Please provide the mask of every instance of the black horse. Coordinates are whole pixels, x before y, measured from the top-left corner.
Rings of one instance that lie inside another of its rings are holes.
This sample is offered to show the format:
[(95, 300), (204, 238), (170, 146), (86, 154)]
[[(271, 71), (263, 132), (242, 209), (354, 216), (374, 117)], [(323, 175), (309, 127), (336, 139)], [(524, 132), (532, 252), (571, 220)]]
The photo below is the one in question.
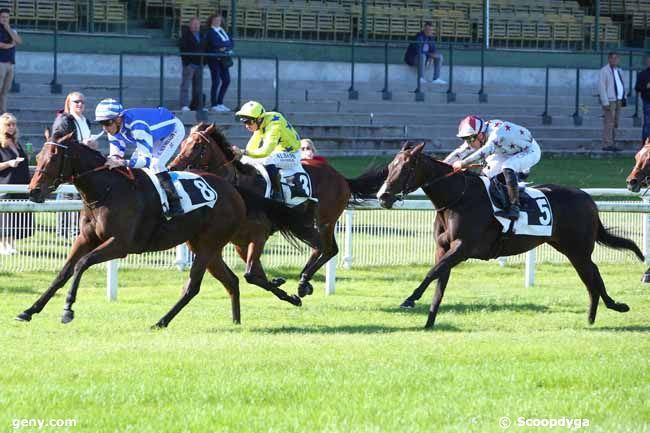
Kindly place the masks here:
[(17, 320), (30, 321), (33, 315), (39, 313), (56, 292), (73, 276), (73, 281), (65, 302), (62, 322), (67, 323), (74, 319), (73, 305), (83, 272), (90, 266), (133, 253), (164, 250), (185, 242), (196, 255), (181, 297), (171, 310), (156, 323), (156, 327), (165, 327), (198, 292), (206, 269), (224, 285), (231, 298), (233, 322), (240, 323), (240, 306), (238, 278), (223, 261), (222, 250), (237, 233), (246, 215), (246, 206), (241, 196), (230, 183), (210, 173), (200, 173), (217, 194), (218, 199), (213, 207), (203, 207), (168, 221), (163, 218), (160, 200), (153, 185), (142, 170), (107, 170), (104, 165), (107, 159), (98, 152), (78, 142), (71, 132), (65, 136), (46, 143), (37, 157), (38, 166), (29, 186), (29, 196), (32, 201), (40, 202), (61, 183), (72, 181), (81, 194), (84, 204), (80, 220), (80, 234), (75, 240), (63, 267), (51, 285), (33, 305), (17, 316)]
[(596, 204), (590, 196), (579, 189), (549, 184), (535, 186), (548, 198), (553, 213), (552, 234), (548, 237), (541, 237), (522, 235), (502, 235), (500, 223), (493, 217), (493, 209), (482, 180), (474, 173), (463, 171), (454, 171), (451, 166), (422, 153), (423, 143), (411, 148), (407, 143), (389, 165), (389, 172), (386, 182), (378, 194), (381, 206), (390, 209), (399, 196), (404, 195), (421, 187), (438, 211), (435, 221), (436, 251), (436, 264), (430, 270), (422, 282), (400, 306), (411, 309), (433, 280), (437, 280), (437, 289), (430, 307), (426, 328), (432, 328), (453, 267), (470, 258), (487, 260), (495, 257), (520, 254), (546, 242), (568, 258), (587, 288), (590, 298), (588, 320), (591, 325), (595, 320), (599, 299), (603, 300), (607, 308), (626, 313), (630, 308), (625, 304), (616, 302), (608, 295), (597, 266), (590, 258), (596, 242), (613, 248), (631, 250), (643, 262), (644, 256), (634, 241), (610, 234), (600, 220)]

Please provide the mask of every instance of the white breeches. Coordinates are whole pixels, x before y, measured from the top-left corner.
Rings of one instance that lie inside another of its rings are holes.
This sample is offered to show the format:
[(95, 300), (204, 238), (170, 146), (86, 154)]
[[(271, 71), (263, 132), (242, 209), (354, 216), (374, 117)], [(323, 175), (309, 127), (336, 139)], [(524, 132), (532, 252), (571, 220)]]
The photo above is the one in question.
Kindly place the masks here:
[(154, 143), (150, 168), (156, 173), (167, 171), (166, 163), (167, 163), (175, 153), (185, 136), (185, 128), (183, 124), (179, 119), (175, 119), (175, 127), (174, 131), (161, 141)]
[(490, 178), (498, 175), (506, 168), (511, 169), (517, 173), (528, 173), (532, 167), (540, 161), (541, 155), (541, 151), (537, 142), (534, 139), (527, 151), (521, 152), (513, 155), (505, 154), (492, 154), (485, 159), (486, 166), (482, 171), (482, 173)]
[(293, 152), (275, 152), (265, 158), (255, 158), (255, 159), (247, 157), (243, 162), (266, 165), (274, 164), (278, 168), (282, 170), (289, 170), (298, 172), (302, 172), (304, 171), (300, 162), (301, 156), (300, 150)]

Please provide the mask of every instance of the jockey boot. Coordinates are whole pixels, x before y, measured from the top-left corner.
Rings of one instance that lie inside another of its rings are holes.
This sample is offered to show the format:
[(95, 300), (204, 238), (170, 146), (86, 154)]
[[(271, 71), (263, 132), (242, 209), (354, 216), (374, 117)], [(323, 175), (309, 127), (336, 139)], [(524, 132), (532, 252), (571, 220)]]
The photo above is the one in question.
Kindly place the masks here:
[(271, 199), (282, 202), (284, 201), (281, 179), (282, 179), (279, 170), (277, 170), (272, 174), (270, 176), (271, 184), (272, 188), (271, 195)]
[(506, 168), (503, 171), (510, 203), (508, 209), (494, 213), (498, 216), (510, 219), (510, 220), (515, 221), (519, 218), (520, 207), (519, 196), (519, 189), (517, 175), (512, 169)]
[(171, 178), (168, 172), (157, 173), (157, 176), (160, 181), (162, 187), (167, 197), (168, 205), (168, 211), (164, 213), (164, 216), (169, 219), (182, 215), (184, 213), (180, 202), (180, 198), (174, 186)]

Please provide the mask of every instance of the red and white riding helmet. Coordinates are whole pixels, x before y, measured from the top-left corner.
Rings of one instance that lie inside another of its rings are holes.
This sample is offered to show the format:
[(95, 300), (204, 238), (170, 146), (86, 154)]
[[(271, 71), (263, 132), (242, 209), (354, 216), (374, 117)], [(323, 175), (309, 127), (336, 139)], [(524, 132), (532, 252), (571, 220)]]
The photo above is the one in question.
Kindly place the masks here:
[(459, 125), (457, 137), (461, 138), (465, 138), (476, 135), (480, 133), (485, 131), (486, 123), (481, 118), (472, 115), (468, 116), (461, 121)]

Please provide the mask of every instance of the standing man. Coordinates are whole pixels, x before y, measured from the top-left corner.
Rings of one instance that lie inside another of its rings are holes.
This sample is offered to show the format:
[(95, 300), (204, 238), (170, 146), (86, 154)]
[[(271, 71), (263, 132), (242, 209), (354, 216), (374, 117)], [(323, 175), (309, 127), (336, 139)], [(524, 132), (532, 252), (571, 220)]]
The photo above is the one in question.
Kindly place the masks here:
[(642, 71), (637, 75), (637, 79), (635, 87), (636, 92), (640, 95), (643, 103), (643, 118), (642, 143), (645, 143), (646, 139), (650, 137), (650, 54), (647, 54), (645, 60), (646, 69)]
[[(182, 65), (183, 65), (182, 74), (182, 80), (180, 90), (180, 103), (182, 111), (189, 111), (196, 108), (202, 96), (199, 92), (200, 87), (200, 80), (202, 80), (202, 58), (198, 55), (186, 55), (181, 55)], [(180, 49), (182, 53), (199, 53), (203, 51), (202, 37), (200, 33), (200, 21), (197, 17), (193, 17), (190, 21), (188, 29), (184, 31), (180, 41)], [(192, 101), (190, 104), (189, 93), (190, 82), (192, 85)]]
[(599, 95), (601, 104), (603, 109), (604, 121), (602, 151), (619, 151), (620, 149), (615, 146), (615, 130), (618, 126), (622, 102), (625, 98), (625, 86), (619, 65), (619, 58), (616, 52), (610, 52), (608, 55), (608, 64), (601, 68), (599, 75)]
[(0, 113), (7, 112), (6, 99), (11, 87), (14, 77), (15, 49), (16, 45), (21, 44), (22, 40), (15, 30), (11, 28), (9, 23), (10, 17), (10, 10), (3, 7), (0, 11)]
[(433, 63), (434, 66), (432, 83), (439, 84), (446, 84), (446, 82), (440, 78), (440, 70), (443, 60), (443, 56), (436, 51), (436, 47), (433, 36), (434, 31), (432, 22), (425, 22), (424, 26), (422, 31), (416, 34), (415, 41), (408, 46), (404, 59), (405, 63), (411, 66), (417, 66), (420, 79), (422, 83), (430, 82), (424, 78), (425, 67)]

